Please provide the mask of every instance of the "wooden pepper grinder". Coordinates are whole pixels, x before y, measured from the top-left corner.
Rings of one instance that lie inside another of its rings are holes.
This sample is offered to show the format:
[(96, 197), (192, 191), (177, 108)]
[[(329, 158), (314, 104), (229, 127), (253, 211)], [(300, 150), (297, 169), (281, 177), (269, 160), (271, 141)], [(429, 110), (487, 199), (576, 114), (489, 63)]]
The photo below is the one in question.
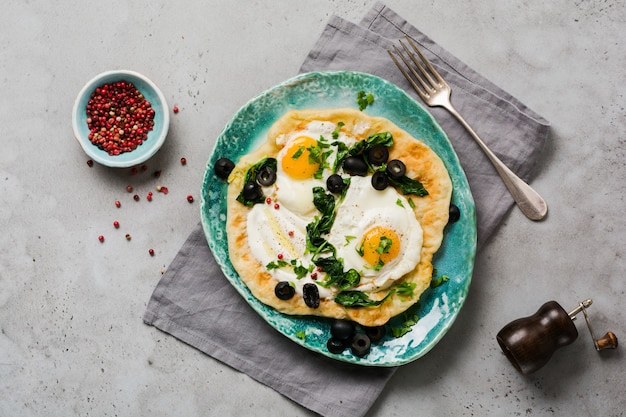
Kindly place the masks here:
[(517, 370), (523, 374), (529, 374), (536, 371), (546, 364), (556, 350), (575, 341), (578, 336), (578, 332), (574, 322), (577, 314), (582, 312), (584, 316), (596, 349), (598, 351), (610, 348), (615, 349), (618, 345), (618, 340), (614, 333), (609, 331), (599, 339), (595, 337), (586, 309), (592, 304), (592, 299), (583, 300), (569, 315), (555, 300), (544, 303), (534, 315), (514, 320), (501, 329), (496, 338), (505, 355)]

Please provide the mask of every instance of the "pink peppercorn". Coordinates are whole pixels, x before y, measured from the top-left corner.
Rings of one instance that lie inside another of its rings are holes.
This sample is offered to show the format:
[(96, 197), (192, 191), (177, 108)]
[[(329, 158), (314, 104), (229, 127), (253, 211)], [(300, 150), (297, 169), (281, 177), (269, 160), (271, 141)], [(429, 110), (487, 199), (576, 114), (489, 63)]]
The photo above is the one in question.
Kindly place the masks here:
[(98, 240), (101, 242), (105, 242), (103, 241), (105, 240), (103, 235), (99, 235), (101, 236), (98, 236)]
[(187, 201), (190, 203), (193, 203), (194, 199), (192, 195), (188, 195), (187, 197)]

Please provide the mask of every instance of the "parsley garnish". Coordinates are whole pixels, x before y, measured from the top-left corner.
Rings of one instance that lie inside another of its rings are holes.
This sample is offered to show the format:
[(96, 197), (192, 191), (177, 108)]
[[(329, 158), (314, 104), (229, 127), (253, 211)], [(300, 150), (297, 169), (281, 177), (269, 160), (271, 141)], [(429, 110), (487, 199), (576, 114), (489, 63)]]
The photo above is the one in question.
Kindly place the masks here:
[(362, 90), (357, 93), (357, 102), (360, 111), (363, 111), (366, 107), (374, 102), (374, 96), (370, 93), (366, 93)]
[(390, 250), (393, 243), (393, 240), (385, 236), (381, 236), (380, 240), (379, 245), (376, 250), (377, 253), (382, 254), (389, 253)]
[(433, 279), (431, 281), (430, 286), (431, 288), (435, 288), (441, 285), (449, 280), (449, 277), (446, 275), (441, 275), (443, 276), (435, 277), (433, 275)]
[(395, 287), (396, 289), (396, 293), (400, 296), (404, 297), (413, 298), (414, 294), (414, 290), (416, 286), (417, 285), (413, 282), (406, 282), (406, 281), (399, 284)]
[(286, 261), (282, 260), (276, 260), (278, 261), (273, 261), (267, 264), (266, 267), (267, 271), (280, 268), (285, 267), (289, 265)]
[(340, 122), (342, 121), (338, 122), (336, 129), (332, 132), (332, 137), (333, 139), (337, 139), (338, 138), (341, 127), (342, 127), (345, 125), (344, 122)]
[(412, 330), (412, 326), (416, 324), (419, 320), (419, 317), (416, 312), (419, 307), (419, 303), (417, 303), (407, 310), (404, 314), (404, 321), (398, 326), (391, 326), (391, 330), (393, 337), (397, 338), (401, 337)]

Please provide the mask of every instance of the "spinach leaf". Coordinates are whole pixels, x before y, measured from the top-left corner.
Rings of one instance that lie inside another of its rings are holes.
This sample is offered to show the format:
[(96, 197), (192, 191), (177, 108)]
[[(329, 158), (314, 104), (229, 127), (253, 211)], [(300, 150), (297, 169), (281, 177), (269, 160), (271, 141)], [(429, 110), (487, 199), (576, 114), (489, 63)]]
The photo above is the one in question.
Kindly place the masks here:
[(337, 303), (342, 305), (346, 307), (369, 307), (378, 306), (385, 302), (393, 293), (394, 295), (394, 290), (391, 290), (382, 300), (373, 300), (369, 298), (366, 294), (360, 291), (343, 291), (338, 294), (337, 295), (334, 300)]
[(400, 190), (404, 195), (413, 194), (422, 197), (426, 196), (429, 194), (420, 181), (404, 176), (396, 180), (390, 177), (389, 178), (389, 182)]

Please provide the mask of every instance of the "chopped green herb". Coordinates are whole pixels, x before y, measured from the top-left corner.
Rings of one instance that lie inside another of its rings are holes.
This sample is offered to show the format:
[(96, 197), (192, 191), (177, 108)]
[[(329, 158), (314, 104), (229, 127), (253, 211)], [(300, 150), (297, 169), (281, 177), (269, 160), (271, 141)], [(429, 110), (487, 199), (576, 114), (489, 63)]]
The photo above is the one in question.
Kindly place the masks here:
[(430, 286), (431, 288), (435, 288), (441, 285), (449, 280), (449, 277), (446, 275), (441, 275), (443, 276), (435, 277), (433, 275), (433, 279), (431, 281)]
[(416, 207), (415, 203), (412, 198), (408, 198), (407, 201), (408, 199), (409, 206), (413, 209), (417, 208)]
[(349, 236), (345, 236), (345, 240), (346, 240), (345, 246), (347, 246), (352, 240), (356, 239), (356, 236), (350, 235)]
[(393, 336), (397, 338), (401, 337), (412, 330), (412, 326), (416, 324), (419, 320), (419, 316), (416, 312), (419, 307), (419, 303), (416, 303), (404, 313), (404, 321), (398, 326), (391, 326), (391, 331)]
[(340, 121), (340, 123), (339, 121), (336, 128), (332, 133), (332, 137), (333, 139), (337, 139), (338, 138), (341, 127), (342, 127), (346, 124), (345, 123)]
[(393, 243), (393, 240), (385, 236), (381, 236), (380, 240), (379, 245), (376, 250), (376, 252), (380, 254), (389, 253), (390, 250)]
[(412, 282), (403, 282), (395, 286), (396, 290), (396, 293), (400, 296), (404, 297), (413, 298), (414, 294), (414, 290), (416, 286), (416, 284)]
[(298, 150), (292, 155), (292, 159), (298, 159), (303, 153), (305, 149), (304, 146), (300, 146)]
[(385, 265), (381, 258), (378, 258), (378, 260), (376, 264), (372, 266), (372, 269), (376, 271), (379, 271)]
[(364, 256), (364, 241), (363, 241), (360, 246), (355, 248), (356, 252), (362, 257)]
[(273, 261), (267, 264), (266, 267), (267, 271), (280, 268), (285, 267), (289, 265), (286, 261), (282, 260), (276, 260), (278, 261)]
[(405, 207), (404, 206), (400, 198), (398, 198), (396, 202), (396, 206), (397, 205), (401, 207)]
[(301, 265), (294, 264), (294, 261), (292, 261), (293, 269), (294, 273), (295, 273), (298, 280), (306, 276), (310, 269)]
[(373, 103), (374, 101), (374, 96), (370, 93), (366, 93), (362, 90), (357, 93), (357, 103), (359, 107), (359, 110), (362, 111), (369, 105)]
[(296, 337), (297, 337), (302, 340), (305, 340), (306, 336), (306, 333), (303, 331), (299, 331), (297, 332), (296, 333)]

